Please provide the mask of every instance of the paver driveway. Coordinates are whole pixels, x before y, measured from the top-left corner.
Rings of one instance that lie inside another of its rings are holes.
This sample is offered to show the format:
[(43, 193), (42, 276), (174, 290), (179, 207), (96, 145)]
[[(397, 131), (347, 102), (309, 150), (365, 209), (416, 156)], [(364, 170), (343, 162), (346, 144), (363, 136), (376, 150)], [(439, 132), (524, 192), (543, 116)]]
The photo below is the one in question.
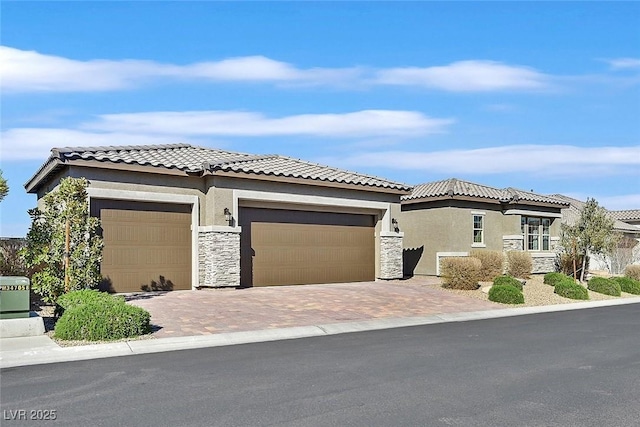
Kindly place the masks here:
[(218, 333), (313, 325), (387, 318), (416, 317), (445, 313), (486, 310), (504, 307), (494, 303), (473, 299), (445, 291), (433, 286), (435, 278), (415, 278), (407, 281), (391, 281), (271, 287), (240, 289), (210, 289), (195, 291), (179, 291), (130, 295), (127, 299), (133, 304), (147, 309), (151, 314), (151, 322), (157, 329), (153, 335), (157, 337), (170, 337), (214, 334)]

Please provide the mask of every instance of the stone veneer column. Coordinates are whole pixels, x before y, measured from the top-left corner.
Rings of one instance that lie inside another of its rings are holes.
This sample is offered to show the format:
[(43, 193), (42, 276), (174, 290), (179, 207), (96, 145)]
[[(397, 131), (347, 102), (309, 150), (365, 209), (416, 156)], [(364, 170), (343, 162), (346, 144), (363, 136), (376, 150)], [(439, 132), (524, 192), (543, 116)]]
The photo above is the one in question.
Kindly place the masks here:
[(403, 276), (403, 239), (404, 233), (398, 232), (383, 232), (380, 236), (380, 279), (401, 279)]
[(224, 287), (235, 287), (240, 285), (240, 227), (211, 226), (199, 227), (199, 286)]

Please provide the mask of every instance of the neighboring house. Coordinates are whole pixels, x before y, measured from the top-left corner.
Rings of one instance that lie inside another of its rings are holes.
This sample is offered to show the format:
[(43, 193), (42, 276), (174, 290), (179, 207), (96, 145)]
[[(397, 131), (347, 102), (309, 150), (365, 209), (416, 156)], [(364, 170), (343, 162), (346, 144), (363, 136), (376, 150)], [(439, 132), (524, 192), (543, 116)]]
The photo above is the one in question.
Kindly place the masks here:
[(466, 256), (473, 250), (494, 250), (498, 251), (523, 250), (531, 253), (533, 261), (533, 273), (553, 272), (555, 265), (555, 246), (559, 240), (561, 209), (569, 205), (550, 197), (512, 188), (498, 189), (454, 178), (415, 186), (411, 194), (402, 197), (402, 209), (399, 226), (404, 233), (405, 261), (405, 275), (439, 275), (439, 262), (445, 256)]
[(627, 210), (613, 211), (609, 211), (610, 215), (615, 219), (626, 223), (640, 227), (640, 209), (636, 209), (634, 210)]
[[(622, 238), (616, 251), (609, 256), (605, 257), (594, 255), (590, 255), (589, 260), (589, 269), (594, 270), (605, 270), (615, 274), (622, 273), (627, 265), (640, 262), (640, 227), (622, 219), (623, 218), (633, 221), (633, 218), (639, 218), (640, 210), (631, 210), (629, 211), (607, 211), (607, 215), (614, 221), (614, 231), (622, 234)], [(563, 217), (562, 222), (569, 225), (574, 225), (580, 218), (581, 212), (585, 205), (585, 202), (560, 194), (554, 194), (549, 196), (565, 202), (570, 205), (562, 210)]]
[(68, 176), (88, 178), (91, 214), (101, 218), (105, 246), (101, 270), (107, 287), (116, 292), (132, 292), (144, 289), (193, 289), (201, 286), (230, 287), (361, 281), (402, 278), (402, 234), (391, 225), (400, 214), (400, 196), (409, 194), (411, 187), (384, 179), (276, 155), (253, 155), (177, 144), (173, 145), (54, 148), (50, 157), (24, 186), (29, 193), (37, 193), (39, 204), (45, 194), (55, 189), (61, 179)]

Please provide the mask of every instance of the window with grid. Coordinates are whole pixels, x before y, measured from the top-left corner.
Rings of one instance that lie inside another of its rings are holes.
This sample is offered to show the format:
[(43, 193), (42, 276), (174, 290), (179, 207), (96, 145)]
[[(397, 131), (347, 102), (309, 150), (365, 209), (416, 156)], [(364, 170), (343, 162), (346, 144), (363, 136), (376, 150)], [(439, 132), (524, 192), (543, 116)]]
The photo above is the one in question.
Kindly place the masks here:
[(481, 244), (484, 243), (484, 215), (473, 215), (473, 243)]
[(521, 219), (521, 229), (524, 239), (525, 249), (531, 251), (546, 251), (550, 250), (550, 229), (551, 219), (547, 218), (529, 217), (523, 216)]

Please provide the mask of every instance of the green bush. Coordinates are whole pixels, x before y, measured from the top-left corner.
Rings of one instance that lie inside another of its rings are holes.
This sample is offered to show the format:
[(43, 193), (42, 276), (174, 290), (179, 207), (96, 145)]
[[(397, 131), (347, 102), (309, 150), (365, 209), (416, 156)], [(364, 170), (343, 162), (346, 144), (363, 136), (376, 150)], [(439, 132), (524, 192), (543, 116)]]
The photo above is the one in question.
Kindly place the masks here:
[(501, 275), (503, 271), (504, 256), (502, 251), (482, 250), (473, 250), (470, 254), (471, 257), (479, 259), (481, 263), (480, 278), (481, 281), (493, 281), (494, 278)]
[(144, 309), (115, 300), (109, 302), (105, 301), (99, 302), (93, 302), (76, 306), (66, 310), (55, 326), (55, 337), (64, 340), (86, 340), (90, 341), (105, 340), (114, 340), (133, 337), (150, 333), (150, 314)]
[(630, 265), (625, 268), (625, 277), (628, 277), (635, 280), (640, 281), (640, 265)]
[(531, 256), (529, 252), (521, 251), (508, 251), (507, 254), (507, 274), (514, 277), (526, 279), (531, 275), (533, 267), (533, 261)]
[(546, 273), (544, 276), (543, 283), (548, 285), (553, 286), (559, 282), (568, 279), (570, 279), (570, 277), (562, 273), (556, 272), (549, 272), (551, 273)]
[(614, 296), (621, 296), (621, 286), (617, 282), (607, 278), (601, 277), (592, 277), (588, 282), (588, 289), (602, 294)]
[(470, 290), (478, 289), (480, 285), (478, 283), (480, 275), (481, 265), (481, 261), (476, 258), (468, 257), (447, 257), (440, 260), (440, 271), (443, 282), (442, 286), (449, 289)]
[(511, 285), (493, 285), (489, 291), (488, 296), (489, 300), (495, 302), (507, 304), (520, 304), (524, 303), (524, 296), (520, 290)]
[(59, 308), (63, 313), (56, 323), (55, 328), (55, 338), (67, 340), (113, 340), (132, 337), (150, 333), (150, 314), (144, 309), (126, 304), (123, 296), (116, 296), (94, 290), (85, 289), (68, 293), (58, 298), (57, 303)]
[(624, 292), (636, 295), (640, 295), (640, 281), (632, 279), (629, 277), (616, 277), (611, 279), (619, 284), (622, 292)]
[(494, 279), (493, 284), (494, 286), (499, 285), (497, 286), (507, 285), (512, 286), (516, 288), (520, 291), (522, 291), (523, 287), (522, 283), (520, 281), (513, 277), (509, 276), (499, 276)]
[(82, 290), (73, 291), (59, 297), (56, 302), (59, 306), (65, 310), (81, 305), (85, 304), (105, 302), (111, 302), (115, 300), (119, 302), (124, 302), (124, 296), (116, 296), (96, 290), (88, 289), (84, 289)]
[(558, 282), (554, 287), (554, 292), (562, 297), (579, 300), (588, 300), (589, 298), (588, 293), (586, 288), (581, 285), (574, 282), (570, 277), (569, 279)]
[(64, 280), (47, 270), (43, 270), (35, 273), (31, 278), (31, 286), (33, 291), (40, 296), (45, 303), (54, 303), (60, 295), (64, 294)]

